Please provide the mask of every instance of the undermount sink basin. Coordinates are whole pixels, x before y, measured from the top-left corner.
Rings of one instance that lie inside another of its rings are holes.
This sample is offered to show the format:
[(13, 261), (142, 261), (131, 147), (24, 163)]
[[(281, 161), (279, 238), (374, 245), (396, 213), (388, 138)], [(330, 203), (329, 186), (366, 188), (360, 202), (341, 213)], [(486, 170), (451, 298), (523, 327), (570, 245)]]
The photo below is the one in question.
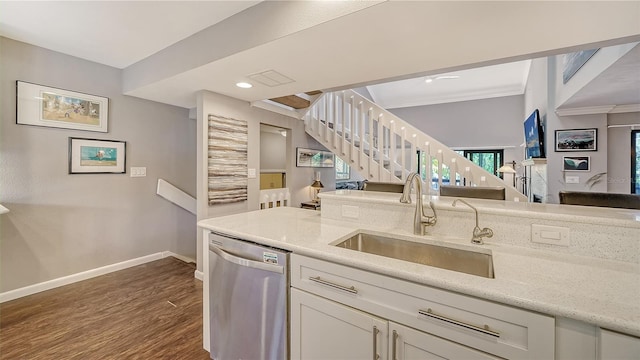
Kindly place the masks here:
[(442, 246), (409, 241), (362, 232), (334, 245), (338, 247), (416, 263), (488, 278), (494, 278), (493, 265), (491, 254)]

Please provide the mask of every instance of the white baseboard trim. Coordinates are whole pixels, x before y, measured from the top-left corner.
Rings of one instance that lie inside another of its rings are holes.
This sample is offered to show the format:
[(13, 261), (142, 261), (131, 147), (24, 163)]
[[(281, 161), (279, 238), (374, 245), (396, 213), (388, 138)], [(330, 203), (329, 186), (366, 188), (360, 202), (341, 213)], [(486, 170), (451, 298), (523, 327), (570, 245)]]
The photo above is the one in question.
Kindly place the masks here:
[[(19, 298), (66, 285), (124, 269), (150, 262), (171, 256), (179, 259), (188, 263), (196, 261), (186, 256), (179, 255), (169, 251), (164, 251), (117, 263), (97, 268), (74, 274), (39, 283), (1, 293), (0, 294), (0, 303), (2, 303)], [(196, 278), (198, 277), (196, 273)]]
[(201, 271), (195, 270), (194, 275), (195, 278), (201, 281), (203, 281), (203, 272)]
[(174, 253), (170, 251), (165, 251), (163, 252), (162, 253), (164, 259), (164, 257), (168, 257), (170, 256), (180, 260), (186, 263), (196, 263), (196, 260), (192, 258)]

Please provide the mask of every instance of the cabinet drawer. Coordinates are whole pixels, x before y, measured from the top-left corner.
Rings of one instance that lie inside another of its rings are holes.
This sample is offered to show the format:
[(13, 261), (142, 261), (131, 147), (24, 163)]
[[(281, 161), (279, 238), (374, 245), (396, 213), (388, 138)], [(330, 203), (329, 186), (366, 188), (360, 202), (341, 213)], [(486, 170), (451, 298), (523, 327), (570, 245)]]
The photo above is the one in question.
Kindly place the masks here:
[(402, 280), (350, 267), (294, 254), (291, 257), (291, 286), (307, 291), (388, 319), (501, 357), (523, 359), (553, 359), (554, 355), (555, 329), (554, 318), (525, 310)]

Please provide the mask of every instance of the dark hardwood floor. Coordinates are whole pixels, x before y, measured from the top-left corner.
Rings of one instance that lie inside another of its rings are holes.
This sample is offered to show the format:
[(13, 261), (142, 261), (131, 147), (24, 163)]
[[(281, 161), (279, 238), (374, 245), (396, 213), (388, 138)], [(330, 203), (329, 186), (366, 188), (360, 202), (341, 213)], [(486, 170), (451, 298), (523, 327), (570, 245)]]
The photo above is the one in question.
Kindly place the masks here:
[(194, 266), (170, 257), (0, 304), (0, 360), (69, 359), (209, 359), (209, 355), (202, 347), (202, 283), (193, 277)]

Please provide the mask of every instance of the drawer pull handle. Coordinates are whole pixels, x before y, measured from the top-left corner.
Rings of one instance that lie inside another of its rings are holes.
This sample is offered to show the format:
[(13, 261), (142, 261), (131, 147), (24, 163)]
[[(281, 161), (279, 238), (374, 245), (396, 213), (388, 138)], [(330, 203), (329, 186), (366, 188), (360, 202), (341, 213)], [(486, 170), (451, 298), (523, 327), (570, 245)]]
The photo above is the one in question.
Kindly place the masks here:
[(318, 277), (309, 277), (309, 280), (341, 290), (346, 291), (353, 294), (357, 294), (358, 292), (355, 288), (354, 286), (349, 287), (337, 284), (334, 283), (320, 278), (320, 276), (316, 276)]
[(457, 320), (452, 319), (435, 313), (430, 308), (426, 310), (418, 310), (419, 314), (442, 321), (472, 330), (478, 332), (498, 338), (500, 337), (500, 333), (492, 330), (490, 330), (489, 326), (485, 324), (485, 325), (481, 327), (467, 323)]
[(380, 358), (379, 354), (377, 352), (377, 336), (380, 331), (378, 330), (376, 326), (373, 326), (373, 360), (379, 360)]

